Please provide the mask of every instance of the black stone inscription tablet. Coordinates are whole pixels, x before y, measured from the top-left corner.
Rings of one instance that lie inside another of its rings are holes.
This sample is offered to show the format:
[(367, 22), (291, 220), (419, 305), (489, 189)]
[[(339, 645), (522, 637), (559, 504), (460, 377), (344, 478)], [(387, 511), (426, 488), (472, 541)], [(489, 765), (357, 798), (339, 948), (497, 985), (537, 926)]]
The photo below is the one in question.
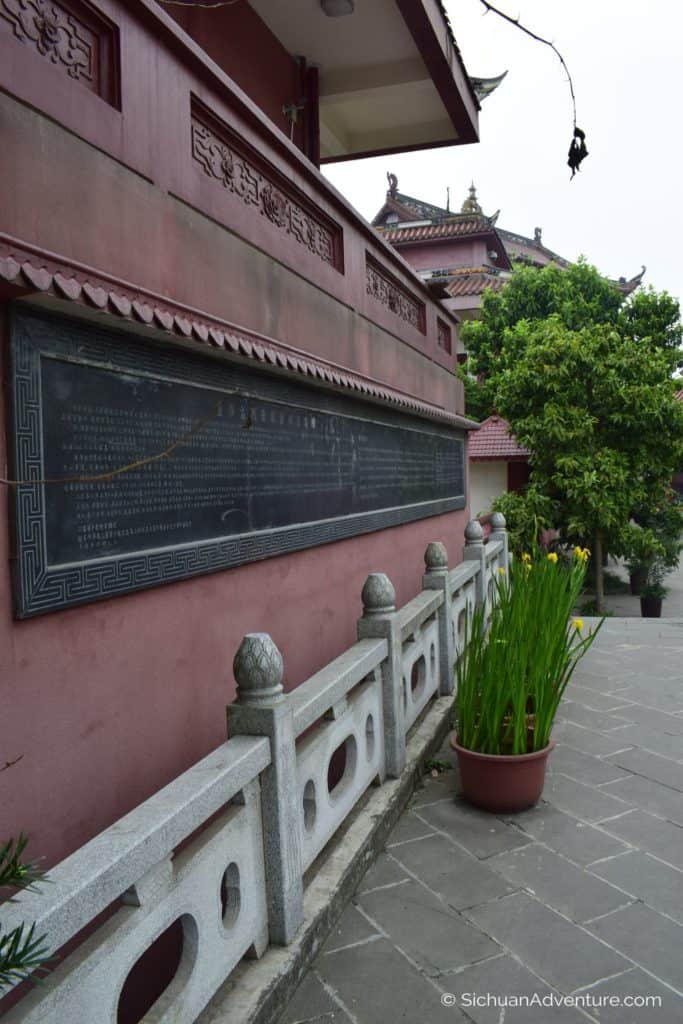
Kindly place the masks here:
[(438, 424), (224, 362), (143, 341), (136, 336), (31, 312), (14, 313), (12, 332), (14, 478), (41, 481), (16, 487), (16, 608), (22, 617), (213, 571), (464, 507), (463, 436)]

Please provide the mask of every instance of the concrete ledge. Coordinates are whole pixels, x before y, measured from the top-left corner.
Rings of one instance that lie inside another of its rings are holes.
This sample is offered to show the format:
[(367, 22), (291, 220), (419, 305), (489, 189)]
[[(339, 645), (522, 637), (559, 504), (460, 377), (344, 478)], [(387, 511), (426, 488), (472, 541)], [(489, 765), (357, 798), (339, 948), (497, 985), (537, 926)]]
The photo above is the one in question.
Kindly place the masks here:
[(287, 947), (270, 947), (260, 960), (243, 961), (234, 971), (197, 1020), (197, 1024), (273, 1024), (284, 1010), (311, 963), (353, 895), (361, 879), (384, 847), (388, 836), (422, 777), (424, 761), (439, 749), (450, 727), (453, 697), (436, 698), (416, 725), (407, 741), (406, 766), (399, 779), (389, 780), (379, 787), (370, 789), (339, 832), (309, 870), (304, 898), (304, 922), (293, 942)]

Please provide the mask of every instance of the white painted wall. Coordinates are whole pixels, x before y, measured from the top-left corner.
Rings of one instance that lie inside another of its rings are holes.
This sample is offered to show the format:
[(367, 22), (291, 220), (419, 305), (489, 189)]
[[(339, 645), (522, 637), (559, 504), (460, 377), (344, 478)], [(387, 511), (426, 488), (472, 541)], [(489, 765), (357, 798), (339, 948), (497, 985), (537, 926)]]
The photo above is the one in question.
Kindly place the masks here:
[(495, 498), (507, 490), (507, 463), (501, 460), (481, 461), (469, 461), (470, 502), (470, 515), (473, 517), (490, 512), (492, 503)]

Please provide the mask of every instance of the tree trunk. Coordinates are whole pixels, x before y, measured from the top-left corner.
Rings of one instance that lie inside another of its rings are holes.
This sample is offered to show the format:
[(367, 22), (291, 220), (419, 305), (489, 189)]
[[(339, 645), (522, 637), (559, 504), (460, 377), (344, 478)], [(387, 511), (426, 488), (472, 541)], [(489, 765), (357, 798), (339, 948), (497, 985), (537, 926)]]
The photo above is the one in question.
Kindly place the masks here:
[(595, 534), (594, 548), (593, 555), (595, 571), (595, 592), (596, 610), (599, 616), (604, 614), (604, 600), (603, 551), (602, 534), (598, 529)]

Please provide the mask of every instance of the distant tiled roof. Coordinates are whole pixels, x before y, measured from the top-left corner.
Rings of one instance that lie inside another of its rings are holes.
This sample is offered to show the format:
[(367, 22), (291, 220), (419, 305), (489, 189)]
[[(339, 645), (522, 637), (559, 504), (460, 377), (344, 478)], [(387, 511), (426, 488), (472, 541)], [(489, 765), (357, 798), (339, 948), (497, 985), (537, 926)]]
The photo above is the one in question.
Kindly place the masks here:
[(488, 234), (494, 230), (486, 217), (467, 217), (457, 216), (439, 223), (415, 227), (402, 227), (398, 225), (377, 228), (388, 242), (395, 244), (400, 242), (435, 240), (450, 237)]
[(680, 401), (683, 402), (683, 390), (679, 390), (675, 392), (675, 398)]
[(509, 431), (509, 423), (495, 413), (482, 423), (480, 429), (469, 436), (469, 458), (476, 460), (505, 460), (509, 461), (527, 459), (529, 451), (519, 446)]
[(481, 295), (487, 289), (497, 292), (501, 290), (507, 282), (508, 278), (503, 277), (484, 272), (473, 271), (466, 273), (459, 271), (445, 287), (450, 297), (475, 296)]

